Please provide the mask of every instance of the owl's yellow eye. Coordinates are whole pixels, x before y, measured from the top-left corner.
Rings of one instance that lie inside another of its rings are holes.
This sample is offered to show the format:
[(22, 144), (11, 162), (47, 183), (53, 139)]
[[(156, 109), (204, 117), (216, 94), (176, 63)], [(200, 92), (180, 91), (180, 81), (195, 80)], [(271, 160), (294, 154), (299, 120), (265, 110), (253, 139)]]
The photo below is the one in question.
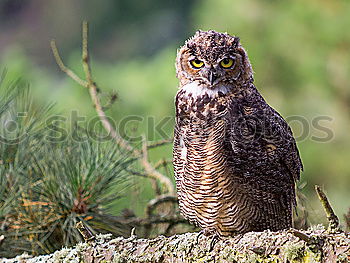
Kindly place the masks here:
[(204, 63), (204, 62), (198, 59), (194, 59), (190, 61), (191, 65), (195, 68), (197, 69), (203, 67)]
[(227, 68), (225, 69), (230, 68), (233, 66), (234, 62), (234, 60), (230, 58), (223, 58), (225, 59), (221, 60), (220, 65), (222, 68)]

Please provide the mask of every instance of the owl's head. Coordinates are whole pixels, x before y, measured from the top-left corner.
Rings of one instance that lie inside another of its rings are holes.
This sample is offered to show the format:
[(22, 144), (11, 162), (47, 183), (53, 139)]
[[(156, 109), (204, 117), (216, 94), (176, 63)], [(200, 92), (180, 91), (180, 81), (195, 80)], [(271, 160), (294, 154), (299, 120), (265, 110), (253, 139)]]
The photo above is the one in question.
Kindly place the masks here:
[(207, 88), (214, 89), (218, 86), (223, 85), (234, 85), (252, 79), (252, 69), (246, 52), (240, 43), (238, 37), (231, 36), (226, 33), (219, 33), (211, 30), (209, 31), (197, 31), (195, 35), (186, 41), (184, 46), (181, 47), (178, 52), (176, 62), (176, 69), (177, 77), (180, 81), (180, 86), (195, 82), (199, 85), (204, 86)]

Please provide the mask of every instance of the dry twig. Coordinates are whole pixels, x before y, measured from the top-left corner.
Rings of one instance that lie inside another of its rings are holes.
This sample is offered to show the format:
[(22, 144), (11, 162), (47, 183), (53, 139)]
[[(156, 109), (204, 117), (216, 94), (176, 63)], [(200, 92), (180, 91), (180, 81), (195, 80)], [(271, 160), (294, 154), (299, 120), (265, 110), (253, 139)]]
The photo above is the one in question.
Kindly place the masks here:
[[(83, 80), (79, 77), (71, 70), (65, 66), (58, 51), (56, 44), (54, 40), (51, 41), (51, 48), (56, 61), (61, 70), (80, 85), (88, 89), (95, 109), (102, 122), (103, 126), (108, 133), (110, 137), (114, 139), (119, 146), (126, 150), (131, 152), (134, 156), (138, 158), (145, 171), (146, 176), (158, 181), (165, 186), (168, 194), (172, 196), (175, 194), (173, 182), (168, 177), (156, 170), (148, 160), (148, 152), (147, 154), (148, 145), (144, 143), (142, 151), (135, 148), (127, 141), (123, 139), (109, 121), (105, 113), (98, 95), (99, 90), (95, 81), (93, 80), (91, 70), (88, 46), (88, 34), (89, 32), (88, 23), (84, 20), (82, 31), (82, 61), (86, 80)], [(165, 144), (162, 141), (160, 145)]]
[(83, 221), (82, 223), (81, 221), (76, 224), (76, 227), (80, 233), (83, 237), (86, 242), (90, 241), (94, 241), (95, 240), (95, 236), (91, 233), (91, 231), (84, 226)]
[(167, 139), (165, 140), (160, 141), (150, 144), (149, 146), (148, 144), (148, 149), (154, 148), (158, 148), (157, 147), (165, 145), (170, 143), (173, 142), (173, 139)]
[(331, 233), (340, 231), (339, 224), (339, 220), (329, 202), (327, 197), (323, 191), (322, 190), (320, 186), (316, 185), (315, 184), (315, 189), (326, 214), (329, 224), (328, 229)]
[(163, 203), (167, 203), (168, 202), (173, 203), (177, 203), (178, 200), (177, 197), (173, 196), (165, 195), (161, 195), (151, 200), (148, 204), (146, 210), (146, 215), (149, 217), (151, 217), (154, 210), (157, 206)]

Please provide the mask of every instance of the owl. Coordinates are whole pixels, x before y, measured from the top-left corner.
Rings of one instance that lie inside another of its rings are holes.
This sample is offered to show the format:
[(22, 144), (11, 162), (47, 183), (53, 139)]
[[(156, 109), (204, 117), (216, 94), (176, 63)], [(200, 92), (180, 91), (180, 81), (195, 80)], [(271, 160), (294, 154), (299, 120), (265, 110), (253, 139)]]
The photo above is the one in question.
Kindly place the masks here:
[(211, 31), (199, 31), (178, 50), (176, 62), (176, 72), (180, 85), (175, 99), (176, 113), (176, 122), (174, 134), (173, 161), (180, 211), (185, 218), (202, 229), (205, 235), (230, 236), (251, 231), (262, 231), (267, 229), (275, 231), (292, 227), (293, 211), (296, 205), (295, 183), (299, 179), (302, 168), (302, 164), (292, 131), (280, 114), (267, 104), (254, 85), (253, 72), (247, 53), (240, 43), (240, 38), (228, 34)]

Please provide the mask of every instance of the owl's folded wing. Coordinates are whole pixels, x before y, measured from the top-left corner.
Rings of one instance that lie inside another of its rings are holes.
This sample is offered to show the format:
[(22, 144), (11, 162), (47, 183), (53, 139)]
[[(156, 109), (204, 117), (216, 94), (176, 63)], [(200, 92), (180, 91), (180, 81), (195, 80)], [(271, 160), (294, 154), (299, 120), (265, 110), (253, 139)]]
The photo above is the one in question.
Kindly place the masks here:
[[(303, 167), (299, 152), (291, 129), (287, 122), (286, 122), (278, 112), (271, 108), (272, 113), (274, 118), (269, 118), (268, 121), (275, 120), (274, 125), (269, 124), (265, 126), (270, 127), (276, 126), (279, 128), (275, 130), (277, 131), (271, 130), (276, 133), (276, 142), (277, 152), (276, 150), (277, 157), (286, 167), (291, 175), (292, 175), (294, 180), (296, 181), (300, 179), (300, 174), (303, 169)], [(269, 139), (268, 136), (274, 136), (271, 133), (267, 132), (264, 139)]]

